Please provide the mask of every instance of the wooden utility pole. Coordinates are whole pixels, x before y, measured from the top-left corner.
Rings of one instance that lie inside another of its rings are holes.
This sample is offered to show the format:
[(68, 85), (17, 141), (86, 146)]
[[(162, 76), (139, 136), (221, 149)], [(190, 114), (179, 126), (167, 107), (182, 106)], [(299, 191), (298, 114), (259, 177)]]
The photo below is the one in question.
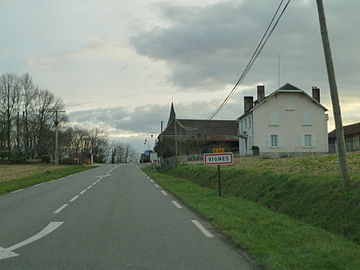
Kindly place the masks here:
[(350, 187), (348, 171), (347, 167), (346, 154), (344, 134), (343, 126), (342, 122), (341, 111), (338, 93), (333, 62), (327, 28), (326, 21), (325, 13), (323, 4), (323, 0), (317, 0), (317, 5), (323, 46), (325, 57), (330, 88), (333, 110), (335, 122), (336, 133), (337, 149), (340, 167), (340, 172), (342, 180), (343, 188), (345, 192), (349, 191)]
[(164, 152), (163, 139), (163, 121), (161, 121), (161, 132), (159, 136), (160, 142), (160, 164), (162, 167), (163, 163)]
[(177, 120), (175, 116), (174, 122), (175, 126), (174, 125), (175, 141), (175, 167), (177, 167), (178, 163), (178, 148), (177, 133)]
[(59, 112), (64, 112), (66, 111), (54, 110), (50, 112), (55, 112), (55, 118), (54, 122), (55, 128), (55, 149), (54, 153), (55, 157), (55, 165), (59, 165), (58, 148), (58, 129), (59, 123), (58, 116)]

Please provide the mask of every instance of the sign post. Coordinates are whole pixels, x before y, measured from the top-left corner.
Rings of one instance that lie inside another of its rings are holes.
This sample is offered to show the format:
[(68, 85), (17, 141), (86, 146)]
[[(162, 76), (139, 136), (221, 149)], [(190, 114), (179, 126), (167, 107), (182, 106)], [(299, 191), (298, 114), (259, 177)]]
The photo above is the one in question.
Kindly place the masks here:
[(222, 188), (221, 181), (220, 166), (223, 165), (229, 165), (233, 164), (233, 153), (229, 152), (227, 153), (208, 153), (204, 154), (204, 165), (216, 165), (217, 167), (218, 181), (218, 187), (219, 197), (223, 196), (222, 195)]

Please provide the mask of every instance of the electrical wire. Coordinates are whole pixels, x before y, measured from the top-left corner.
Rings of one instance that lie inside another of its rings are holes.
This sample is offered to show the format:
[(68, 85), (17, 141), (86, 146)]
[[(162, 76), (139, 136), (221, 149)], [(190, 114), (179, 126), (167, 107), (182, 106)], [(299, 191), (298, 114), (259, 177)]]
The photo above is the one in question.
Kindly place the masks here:
[[(278, 17), (277, 16), (284, 1), (285, 0), (281, 0), (281, 1), (277, 8), (275, 13), (272, 18), (266, 30), (261, 39), (252, 56), (249, 61), (240, 77), (228, 95), (222, 103), (212, 115), (208, 120), (212, 120), (223, 108), (231, 98), (233, 96), (241, 82), (243, 81), (253, 65), (259, 55), (264, 47), (266, 43), (275, 29), (284, 13), (288, 6), (291, 0), (288, 0)], [(275, 20), (276, 16), (277, 18), (275, 22)]]

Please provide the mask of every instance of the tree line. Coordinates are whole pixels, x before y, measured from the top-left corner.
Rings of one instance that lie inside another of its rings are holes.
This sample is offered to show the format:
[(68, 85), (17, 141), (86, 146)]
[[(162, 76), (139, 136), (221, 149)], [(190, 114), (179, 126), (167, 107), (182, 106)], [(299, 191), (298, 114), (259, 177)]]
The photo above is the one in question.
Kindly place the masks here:
[(32, 78), (28, 73), (20, 75), (9, 73), (0, 75), (0, 160), (24, 161), (26, 159), (41, 159), (44, 161), (49, 162), (54, 159), (55, 137), (55, 129), (56, 121), (62, 124), (59, 133), (59, 152), (60, 160), (65, 163), (80, 162), (88, 157), (92, 154), (94, 162), (105, 162), (110, 160), (112, 162), (126, 162), (134, 152), (130, 146), (117, 143), (112, 143), (108, 140), (106, 132), (97, 128), (87, 129), (82, 129), (76, 128), (66, 125), (68, 118), (66, 113), (58, 113), (56, 118), (57, 112), (65, 110), (65, 105), (62, 98), (56, 96), (48, 89), (41, 88), (34, 83)]

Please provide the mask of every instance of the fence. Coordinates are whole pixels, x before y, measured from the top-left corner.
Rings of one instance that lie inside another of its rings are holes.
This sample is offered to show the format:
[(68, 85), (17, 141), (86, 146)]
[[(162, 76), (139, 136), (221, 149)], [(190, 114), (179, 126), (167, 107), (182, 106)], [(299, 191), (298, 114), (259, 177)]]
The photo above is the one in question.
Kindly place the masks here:
[[(345, 145), (346, 151), (349, 152), (360, 151), (360, 142), (346, 142)], [(337, 147), (336, 143), (332, 143), (330, 144), (329, 145), (329, 153), (336, 153), (337, 151)]]

